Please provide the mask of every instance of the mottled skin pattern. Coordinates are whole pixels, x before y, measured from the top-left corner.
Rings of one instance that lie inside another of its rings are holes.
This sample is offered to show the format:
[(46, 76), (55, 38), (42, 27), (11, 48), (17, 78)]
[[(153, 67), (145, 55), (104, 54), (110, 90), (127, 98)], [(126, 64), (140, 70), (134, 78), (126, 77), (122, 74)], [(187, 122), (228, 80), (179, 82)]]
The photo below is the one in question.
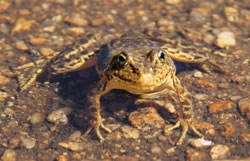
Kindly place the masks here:
[[(20, 82), (21, 90), (24, 90), (33, 84), (33, 83), (42, 72), (47, 71), (51, 74), (56, 74), (79, 70), (85, 68), (96, 62), (96, 69), (101, 79), (94, 88), (89, 92), (86, 105), (89, 113), (86, 117), (89, 119), (89, 127), (86, 132), (85, 135), (94, 130), (100, 140), (103, 141), (104, 139), (100, 131), (101, 128), (110, 133), (112, 131), (103, 125), (102, 121), (100, 99), (106, 93), (114, 89), (118, 89), (125, 90), (138, 96), (138, 101), (149, 102), (153, 102), (162, 106), (166, 106), (169, 102), (174, 101), (178, 103), (178, 120), (174, 126), (167, 130), (169, 132), (181, 126), (182, 130), (180, 138), (176, 144), (178, 145), (182, 143), (189, 129), (191, 129), (197, 136), (202, 137), (202, 134), (196, 130), (193, 120), (193, 108), (191, 95), (181, 83), (176, 74), (176, 69), (173, 60), (188, 63), (195, 63), (207, 71), (209, 70), (203, 64), (209, 64), (218, 70), (222, 71), (224, 69), (209, 59), (205, 54), (212, 51), (200, 45), (192, 43), (177, 36), (167, 35), (163, 36), (156, 32), (150, 32), (146, 30), (142, 33), (132, 33), (124, 35), (120, 38), (114, 40), (95, 51), (91, 45), (95, 42), (95, 37), (89, 36), (86, 41), (81, 40), (86, 43), (77, 43), (60, 52), (55, 53), (49, 58), (26, 64), (17, 68), (17, 70), (21, 70), (18, 77)], [(95, 58), (94, 55), (97, 55), (97, 63)]]

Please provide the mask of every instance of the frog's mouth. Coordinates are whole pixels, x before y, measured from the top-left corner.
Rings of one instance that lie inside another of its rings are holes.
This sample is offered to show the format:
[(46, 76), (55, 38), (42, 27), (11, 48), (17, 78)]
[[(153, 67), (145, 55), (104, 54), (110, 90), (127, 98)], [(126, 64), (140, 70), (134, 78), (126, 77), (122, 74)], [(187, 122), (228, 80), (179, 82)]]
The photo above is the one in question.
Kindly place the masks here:
[(110, 87), (111, 88), (116, 89), (120, 89), (125, 90), (131, 93), (135, 94), (152, 93), (154, 92), (163, 90), (167, 84), (171, 81), (171, 74), (172, 73), (168, 72), (163, 75), (156, 75), (153, 73), (145, 73), (132, 81), (125, 80), (120, 78), (121, 77), (115, 77), (111, 80), (108, 83)]

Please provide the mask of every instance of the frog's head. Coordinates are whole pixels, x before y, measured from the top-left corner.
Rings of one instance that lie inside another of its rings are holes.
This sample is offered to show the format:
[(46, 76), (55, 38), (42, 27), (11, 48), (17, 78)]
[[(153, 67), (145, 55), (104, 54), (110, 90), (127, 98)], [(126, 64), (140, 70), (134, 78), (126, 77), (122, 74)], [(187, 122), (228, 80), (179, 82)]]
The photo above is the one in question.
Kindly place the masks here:
[(167, 54), (164, 50), (159, 47), (155, 46), (148, 45), (147, 43), (139, 43), (139, 45), (135, 42), (128, 45), (117, 48), (113, 48), (107, 47), (100, 51), (100, 56), (97, 63), (97, 70), (101, 77), (107, 80), (107, 82), (110, 88), (119, 89), (123, 89), (136, 94), (154, 91), (161, 87), (165, 82), (171, 80), (171, 74), (175, 73), (175, 68), (172, 60)]

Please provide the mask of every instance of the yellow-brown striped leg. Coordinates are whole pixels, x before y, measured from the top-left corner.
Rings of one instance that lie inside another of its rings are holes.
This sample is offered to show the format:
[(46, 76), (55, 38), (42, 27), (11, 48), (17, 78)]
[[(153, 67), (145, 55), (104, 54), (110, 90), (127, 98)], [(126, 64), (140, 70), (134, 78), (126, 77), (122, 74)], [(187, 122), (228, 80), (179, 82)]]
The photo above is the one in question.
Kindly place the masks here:
[(180, 108), (178, 112), (179, 114), (179, 119), (175, 125), (164, 132), (168, 133), (181, 126), (182, 128), (181, 136), (180, 137), (176, 144), (177, 145), (181, 145), (184, 140), (186, 136), (189, 129), (189, 128), (199, 137), (203, 137), (203, 136), (195, 127), (193, 121), (193, 109), (192, 100), (191, 96), (185, 87), (181, 84), (179, 79), (173, 73), (172, 78), (173, 78), (173, 82), (168, 86), (175, 90), (175, 91), (178, 97), (180, 104)]
[(85, 133), (84, 136), (86, 136), (93, 130), (94, 130), (97, 136), (102, 143), (105, 140), (100, 131), (100, 129), (102, 129), (109, 133), (112, 131), (104, 125), (103, 122), (101, 115), (101, 111), (100, 100), (101, 96), (110, 91), (111, 90), (107, 87), (105, 82), (101, 80), (93, 89), (89, 92), (86, 105), (89, 113), (88, 117), (87, 115), (89, 121), (88, 123), (89, 127)]

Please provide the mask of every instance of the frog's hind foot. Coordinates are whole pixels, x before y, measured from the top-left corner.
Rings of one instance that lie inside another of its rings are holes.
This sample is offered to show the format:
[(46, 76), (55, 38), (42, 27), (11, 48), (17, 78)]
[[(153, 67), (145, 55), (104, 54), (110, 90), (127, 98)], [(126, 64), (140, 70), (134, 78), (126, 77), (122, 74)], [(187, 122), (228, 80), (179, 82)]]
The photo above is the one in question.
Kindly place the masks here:
[(100, 131), (100, 128), (107, 132), (107, 133), (111, 133), (113, 131), (111, 130), (102, 123), (98, 126), (93, 126), (89, 127), (83, 135), (85, 138), (88, 134), (89, 136), (89, 133), (93, 130), (94, 130), (97, 136), (101, 143), (102, 142), (106, 139), (102, 136), (102, 135)]
[(17, 80), (18, 78), (20, 92), (21, 92), (27, 89), (31, 86), (32, 86), (39, 76), (41, 74), (44, 72), (44, 68), (46, 65), (46, 61), (47, 60), (41, 59), (34, 62), (29, 63), (13, 68), (17, 76)]
[(182, 119), (178, 121), (175, 125), (171, 127), (166, 130), (165, 131), (166, 134), (168, 134), (172, 131), (180, 127), (181, 125), (182, 129), (181, 135), (179, 139), (176, 143), (176, 145), (181, 145), (185, 138), (190, 127), (191, 129), (195, 135), (196, 135), (201, 138), (202, 137), (204, 136), (198, 131), (194, 125), (193, 121), (185, 120), (186, 119)]

